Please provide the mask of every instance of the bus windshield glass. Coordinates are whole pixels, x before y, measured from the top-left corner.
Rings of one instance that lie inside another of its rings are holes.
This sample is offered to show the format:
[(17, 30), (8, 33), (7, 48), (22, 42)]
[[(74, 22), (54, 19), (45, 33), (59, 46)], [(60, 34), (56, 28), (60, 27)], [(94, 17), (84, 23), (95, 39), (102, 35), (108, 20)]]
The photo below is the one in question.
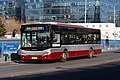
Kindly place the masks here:
[(25, 26), (27, 25), (23, 26), (22, 27), (22, 32), (21, 30), (22, 34), (21, 32), (22, 36), (22, 40), (21, 44), (23, 44), (20, 46), (25, 47), (50, 47), (51, 46), (50, 37), (49, 27), (47, 26), (30, 26), (32, 25), (28, 26), (29, 25)]

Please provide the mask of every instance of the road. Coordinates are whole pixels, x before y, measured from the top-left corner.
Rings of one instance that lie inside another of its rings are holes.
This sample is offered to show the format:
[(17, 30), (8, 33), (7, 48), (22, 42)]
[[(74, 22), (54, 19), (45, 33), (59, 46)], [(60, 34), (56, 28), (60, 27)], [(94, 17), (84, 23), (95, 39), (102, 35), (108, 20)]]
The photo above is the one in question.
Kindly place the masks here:
[(115, 51), (117, 52), (113, 52), (103, 53), (100, 55), (91, 59), (85, 57), (73, 59), (71, 59), (66, 62), (61, 62), (43, 63), (8, 63), (0, 64), (0, 80), (33, 80), (74, 80), (72, 79), (81, 80), (90, 80), (88, 79), (97, 80), (120, 80), (119, 74), (120, 72), (120, 63), (120, 51)]

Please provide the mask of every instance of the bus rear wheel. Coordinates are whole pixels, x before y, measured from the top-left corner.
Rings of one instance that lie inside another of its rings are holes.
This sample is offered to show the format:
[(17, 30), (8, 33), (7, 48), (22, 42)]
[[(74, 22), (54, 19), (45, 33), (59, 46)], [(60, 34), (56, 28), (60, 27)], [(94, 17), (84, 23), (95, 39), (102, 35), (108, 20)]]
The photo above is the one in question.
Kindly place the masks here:
[(90, 49), (89, 52), (88, 58), (89, 56), (89, 58), (93, 58), (94, 53), (93, 49)]
[(62, 57), (60, 61), (63, 62), (67, 61), (67, 53), (65, 52), (63, 52)]

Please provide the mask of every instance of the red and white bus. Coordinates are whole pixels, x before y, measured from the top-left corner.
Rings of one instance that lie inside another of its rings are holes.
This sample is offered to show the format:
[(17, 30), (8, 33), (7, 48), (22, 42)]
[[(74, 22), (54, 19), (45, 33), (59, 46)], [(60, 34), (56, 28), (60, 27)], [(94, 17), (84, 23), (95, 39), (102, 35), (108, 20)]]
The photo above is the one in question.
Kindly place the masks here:
[(69, 58), (83, 56), (87, 56), (91, 58), (94, 56), (92, 55), (100, 54), (101, 52), (101, 34), (99, 29), (85, 28), (87, 27), (75, 25), (64, 23), (58, 23), (42, 22), (38, 22), (36, 23), (22, 24), (21, 27), (21, 47), (18, 51), (19, 56), (20, 54), (20, 59), (23, 60), (51, 60), (60, 59), (61, 61), (65, 61)]

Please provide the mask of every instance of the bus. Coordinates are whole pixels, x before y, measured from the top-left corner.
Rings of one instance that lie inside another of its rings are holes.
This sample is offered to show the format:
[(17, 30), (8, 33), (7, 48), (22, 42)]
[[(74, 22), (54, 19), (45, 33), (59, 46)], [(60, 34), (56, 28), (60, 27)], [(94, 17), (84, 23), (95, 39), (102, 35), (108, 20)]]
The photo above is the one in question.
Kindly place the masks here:
[(19, 54), (21, 60), (53, 60), (60, 59), (60, 61), (65, 61), (69, 58), (84, 56), (89, 56), (87, 57), (92, 58), (93, 56), (101, 53), (101, 33), (99, 29), (87, 28), (83, 26), (74, 25), (66, 23), (48, 22), (38, 22), (34, 23), (26, 23), (21, 25), (21, 45), (20, 49), (16, 52)]

